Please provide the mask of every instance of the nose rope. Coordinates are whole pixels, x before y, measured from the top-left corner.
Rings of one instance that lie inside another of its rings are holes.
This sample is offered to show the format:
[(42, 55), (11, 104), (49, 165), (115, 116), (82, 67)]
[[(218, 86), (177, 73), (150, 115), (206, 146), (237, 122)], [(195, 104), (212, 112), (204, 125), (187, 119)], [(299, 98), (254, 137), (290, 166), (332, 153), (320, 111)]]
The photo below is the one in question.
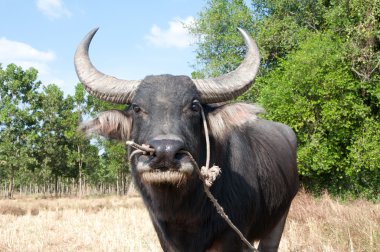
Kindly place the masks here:
[[(233, 223), (229, 217), (225, 212), (222, 206), (218, 203), (217, 199), (213, 196), (209, 189), (210, 186), (208, 184), (203, 173), (202, 172), (194, 159), (190, 153), (186, 151), (180, 151), (180, 152), (188, 155), (191, 161), (196, 168), (197, 169), (195, 169), (199, 177), (202, 181), (204, 190), (207, 196), (213, 204), (217, 211), (221, 216), (234, 231), (238, 234), (240, 238), (248, 247), (250, 249), (254, 252), (258, 251), (244, 236), (241, 232)], [(214, 179), (215, 180), (217, 175), (216, 175)], [(211, 169), (216, 166), (213, 166)]]
[[(187, 151), (182, 150), (178, 152), (187, 155), (190, 159), (191, 163), (195, 166), (195, 170), (203, 183), (203, 187), (205, 192), (207, 196), (213, 204), (217, 211), (221, 216), (228, 224), (239, 236), (244, 243), (254, 252), (258, 251), (244, 236), (236, 226), (232, 222), (222, 207), (211, 193), (209, 189), (218, 176), (220, 175), (221, 171), (220, 167), (215, 165), (209, 168), (210, 158), (210, 144), (207, 123), (204, 111), (198, 100), (196, 102), (200, 108), (203, 123), (206, 142), (206, 164), (199, 169), (199, 167), (197, 163), (191, 154)], [(126, 144), (135, 149), (131, 154), (129, 158), (129, 162), (131, 163), (133, 156), (140, 153), (146, 155), (154, 155), (155, 150), (148, 145), (140, 145), (132, 141), (127, 141)]]

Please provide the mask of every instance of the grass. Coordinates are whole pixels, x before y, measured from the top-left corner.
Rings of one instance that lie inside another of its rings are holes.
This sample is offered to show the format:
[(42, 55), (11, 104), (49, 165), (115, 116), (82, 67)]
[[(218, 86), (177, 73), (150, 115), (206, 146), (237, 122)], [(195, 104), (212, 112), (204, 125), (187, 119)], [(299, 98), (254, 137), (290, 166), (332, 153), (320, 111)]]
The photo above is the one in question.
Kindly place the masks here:
[[(39, 199), (27, 198), (12, 200), (0, 200), (0, 251), (157, 251), (161, 251), (157, 237), (154, 231), (147, 212), (144, 207), (140, 198), (136, 197), (123, 197), (110, 196), (101, 198), (77, 198)], [(360, 200), (342, 203), (332, 199), (327, 194), (317, 199), (301, 191), (297, 196), (292, 206), (285, 229), (279, 251), (380, 251), (380, 205)]]
[(342, 203), (332, 199), (326, 194), (317, 199), (305, 193), (300, 192), (293, 202), (288, 218), (281, 246), (281, 251), (376, 251), (380, 251), (380, 203), (376, 204), (361, 200)]

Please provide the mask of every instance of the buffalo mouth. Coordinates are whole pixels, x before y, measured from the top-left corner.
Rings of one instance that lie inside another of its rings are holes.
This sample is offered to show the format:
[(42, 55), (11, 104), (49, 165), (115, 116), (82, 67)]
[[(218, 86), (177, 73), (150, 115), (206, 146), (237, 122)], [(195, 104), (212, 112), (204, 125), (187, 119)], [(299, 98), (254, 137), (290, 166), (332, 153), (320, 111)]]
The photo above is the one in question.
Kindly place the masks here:
[(179, 185), (184, 184), (193, 173), (194, 169), (194, 166), (186, 155), (180, 154), (175, 160), (171, 161), (164, 161), (157, 163), (153, 156), (143, 155), (138, 156), (137, 159), (136, 169), (141, 178), (144, 183), (155, 184), (168, 184)]

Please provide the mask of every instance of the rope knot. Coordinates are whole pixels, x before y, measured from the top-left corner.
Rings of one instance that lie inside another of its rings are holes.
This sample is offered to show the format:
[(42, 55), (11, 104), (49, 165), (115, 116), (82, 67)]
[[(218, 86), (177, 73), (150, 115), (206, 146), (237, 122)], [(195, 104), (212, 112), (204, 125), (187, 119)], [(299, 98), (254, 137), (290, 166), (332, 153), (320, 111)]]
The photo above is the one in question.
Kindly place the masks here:
[(202, 166), (201, 169), (201, 174), (207, 187), (211, 187), (213, 183), (219, 175), (220, 175), (221, 171), (220, 167), (219, 167), (215, 165), (210, 168), (206, 167), (207, 166)]

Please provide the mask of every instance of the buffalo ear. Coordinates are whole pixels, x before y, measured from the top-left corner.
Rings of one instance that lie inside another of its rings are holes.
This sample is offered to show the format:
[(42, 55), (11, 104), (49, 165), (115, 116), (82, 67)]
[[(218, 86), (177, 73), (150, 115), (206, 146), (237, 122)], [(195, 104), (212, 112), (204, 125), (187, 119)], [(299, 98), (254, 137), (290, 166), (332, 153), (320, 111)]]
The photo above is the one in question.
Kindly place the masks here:
[(248, 123), (254, 122), (258, 117), (258, 115), (264, 113), (264, 109), (258, 106), (253, 104), (243, 103), (235, 103), (231, 104), (224, 104), (213, 108), (207, 115), (207, 119), (210, 130), (210, 134), (215, 138), (221, 140), (228, 136), (231, 131), (237, 130), (242, 127)]
[(109, 139), (122, 140), (129, 140), (132, 124), (132, 118), (124, 112), (119, 110), (109, 110), (111, 111), (106, 111), (99, 114), (97, 118), (86, 122), (81, 123), (78, 130), (85, 134), (90, 135), (94, 134), (102, 136)]

